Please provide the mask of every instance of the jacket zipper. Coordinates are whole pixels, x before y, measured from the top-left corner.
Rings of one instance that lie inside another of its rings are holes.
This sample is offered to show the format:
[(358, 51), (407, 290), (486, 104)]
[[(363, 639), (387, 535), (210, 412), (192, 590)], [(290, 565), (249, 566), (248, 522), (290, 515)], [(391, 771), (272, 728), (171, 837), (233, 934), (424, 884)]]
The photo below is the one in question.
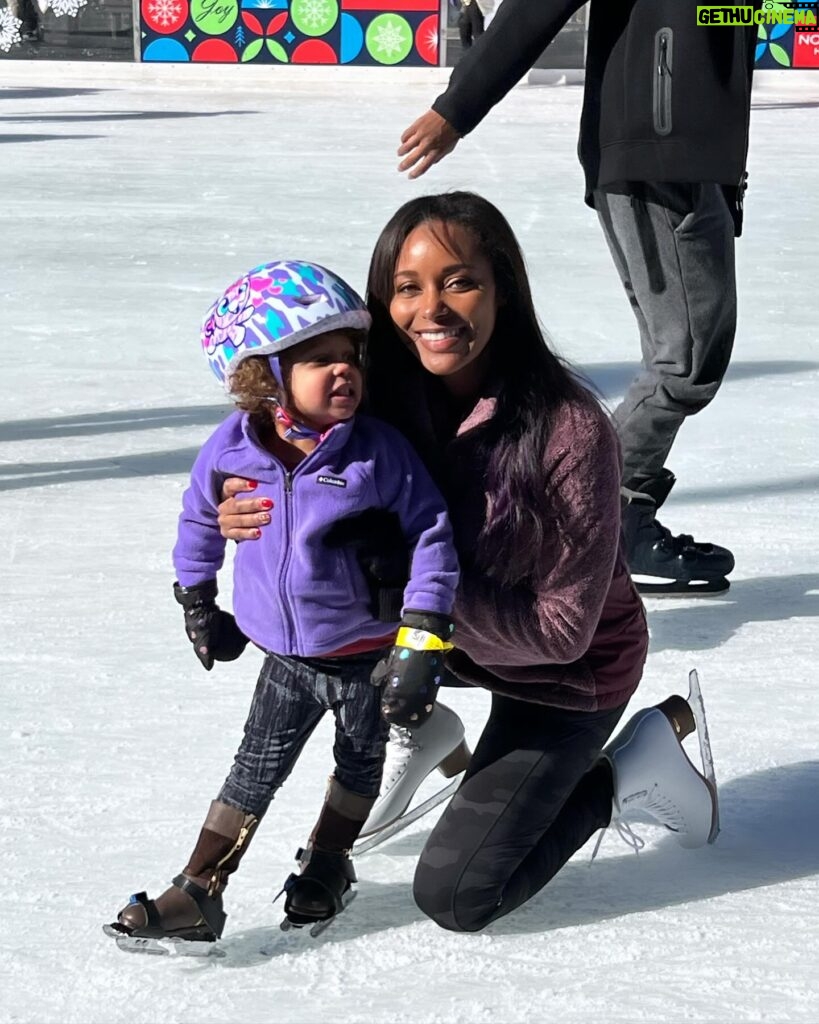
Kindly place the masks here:
[(653, 98), (653, 116), (655, 132), (660, 135), (668, 135), (672, 129), (672, 104), (673, 32), (670, 28), (662, 28), (655, 35), (654, 62), (655, 68)]
[(282, 618), (287, 630), (287, 640), (288, 654), (294, 646), (295, 623), (290, 611), (290, 604), (287, 589), (287, 577), (292, 554), (292, 511), (293, 471), (286, 471), (284, 477), (285, 507), (284, 511), (285, 519), (283, 534), (284, 540), (284, 546), (279, 577), (280, 583), (280, 599), (282, 611)]

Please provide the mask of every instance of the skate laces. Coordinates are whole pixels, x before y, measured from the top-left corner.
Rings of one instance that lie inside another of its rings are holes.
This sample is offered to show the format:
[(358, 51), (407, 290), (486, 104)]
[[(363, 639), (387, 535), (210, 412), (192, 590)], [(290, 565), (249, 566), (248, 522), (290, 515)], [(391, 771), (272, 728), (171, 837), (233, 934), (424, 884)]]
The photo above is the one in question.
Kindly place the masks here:
[[(677, 804), (663, 793), (656, 783), (634, 808), (647, 814), (656, 819), (656, 823), (665, 827), (674, 832), (686, 832), (685, 820)], [(608, 828), (614, 828), (621, 839), (636, 853), (645, 848), (645, 842), (639, 834), (635, 832), (624, 818), (620, 817), (610, 823), (607, 829), (601, 831), (594, 848), (590, 863), (594, 861)]]
[(392, 726), (387, 747), (387, 757), (384, 770), (384, 790), (391, 788), (401, 777), (404, 773), (407, 765), (420, 746), (414, 739), (410, 730), (399, 726)]
[(589, 864), (594, 862), (603, 840), (610, 828), (614, 828), (621, 839), (637, 854), (645, 847), (645, 842), (631, 827), (628, 822), (618, 819), (601, 831), (595, 844)]
[(684, 819), (677, 804), (668, 797), (663, 795), (655, 784), (643, 805), (644, 809), (655, 817), (664, 825), (672, 831), (684, 831)]

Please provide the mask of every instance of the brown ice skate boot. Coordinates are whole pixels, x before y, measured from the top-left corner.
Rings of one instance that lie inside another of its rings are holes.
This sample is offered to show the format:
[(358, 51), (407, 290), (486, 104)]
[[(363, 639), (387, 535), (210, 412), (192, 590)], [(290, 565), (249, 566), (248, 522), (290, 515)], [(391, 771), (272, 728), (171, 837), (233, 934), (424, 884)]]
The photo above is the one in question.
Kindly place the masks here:
[(218, 801), (213, 801), (188, 864), (173, 880), (173, 884), (155, 900), (149, 899), (145, 892), (134, 894), (127, 905), (118, 914), (117, 921), (104, 927), (105, 933), (116, 939), (119, 947), (130, 951), (166, 953), (171, 950), (159, 940), (171, 940), (180, 944), (211, 944), (221, 937), (226, 919), (222, 903), (222, 895), (229, 877), (237, 868), (246, 850), (258, 820), (255, 816)]

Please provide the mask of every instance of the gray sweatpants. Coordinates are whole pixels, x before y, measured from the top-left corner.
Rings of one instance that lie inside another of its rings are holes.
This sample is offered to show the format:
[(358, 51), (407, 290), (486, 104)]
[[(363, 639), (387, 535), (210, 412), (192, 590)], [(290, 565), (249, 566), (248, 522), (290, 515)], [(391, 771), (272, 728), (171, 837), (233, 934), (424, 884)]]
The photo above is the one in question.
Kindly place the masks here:
[(636, 484), (659, 475), (683, 420), (708, 404), (717, 392), (729, 364), (736, 325), (736, 295), (733, 220), (720, 185), (708, 183), (692, 184), (655, 183), (642, 187), (640, 196), (596, 189), (593, 197), (601, 225), (639, 326), (642, 351), (642, 367), (613, 415), (623, 449), (625, 486)]

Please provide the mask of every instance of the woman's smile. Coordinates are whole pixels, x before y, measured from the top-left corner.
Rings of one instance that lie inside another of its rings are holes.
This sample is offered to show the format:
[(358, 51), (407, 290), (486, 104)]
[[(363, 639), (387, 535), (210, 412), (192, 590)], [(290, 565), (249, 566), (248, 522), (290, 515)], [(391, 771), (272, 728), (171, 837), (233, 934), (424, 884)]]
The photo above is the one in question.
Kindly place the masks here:
[(433, 329), (416, 329), (411, 332), (419, 343), (434, 352), (443, 352), (448, 351), (465, 342), (469, 342), (474, 333), (469, 325), (453, 326), (441, 327)]

